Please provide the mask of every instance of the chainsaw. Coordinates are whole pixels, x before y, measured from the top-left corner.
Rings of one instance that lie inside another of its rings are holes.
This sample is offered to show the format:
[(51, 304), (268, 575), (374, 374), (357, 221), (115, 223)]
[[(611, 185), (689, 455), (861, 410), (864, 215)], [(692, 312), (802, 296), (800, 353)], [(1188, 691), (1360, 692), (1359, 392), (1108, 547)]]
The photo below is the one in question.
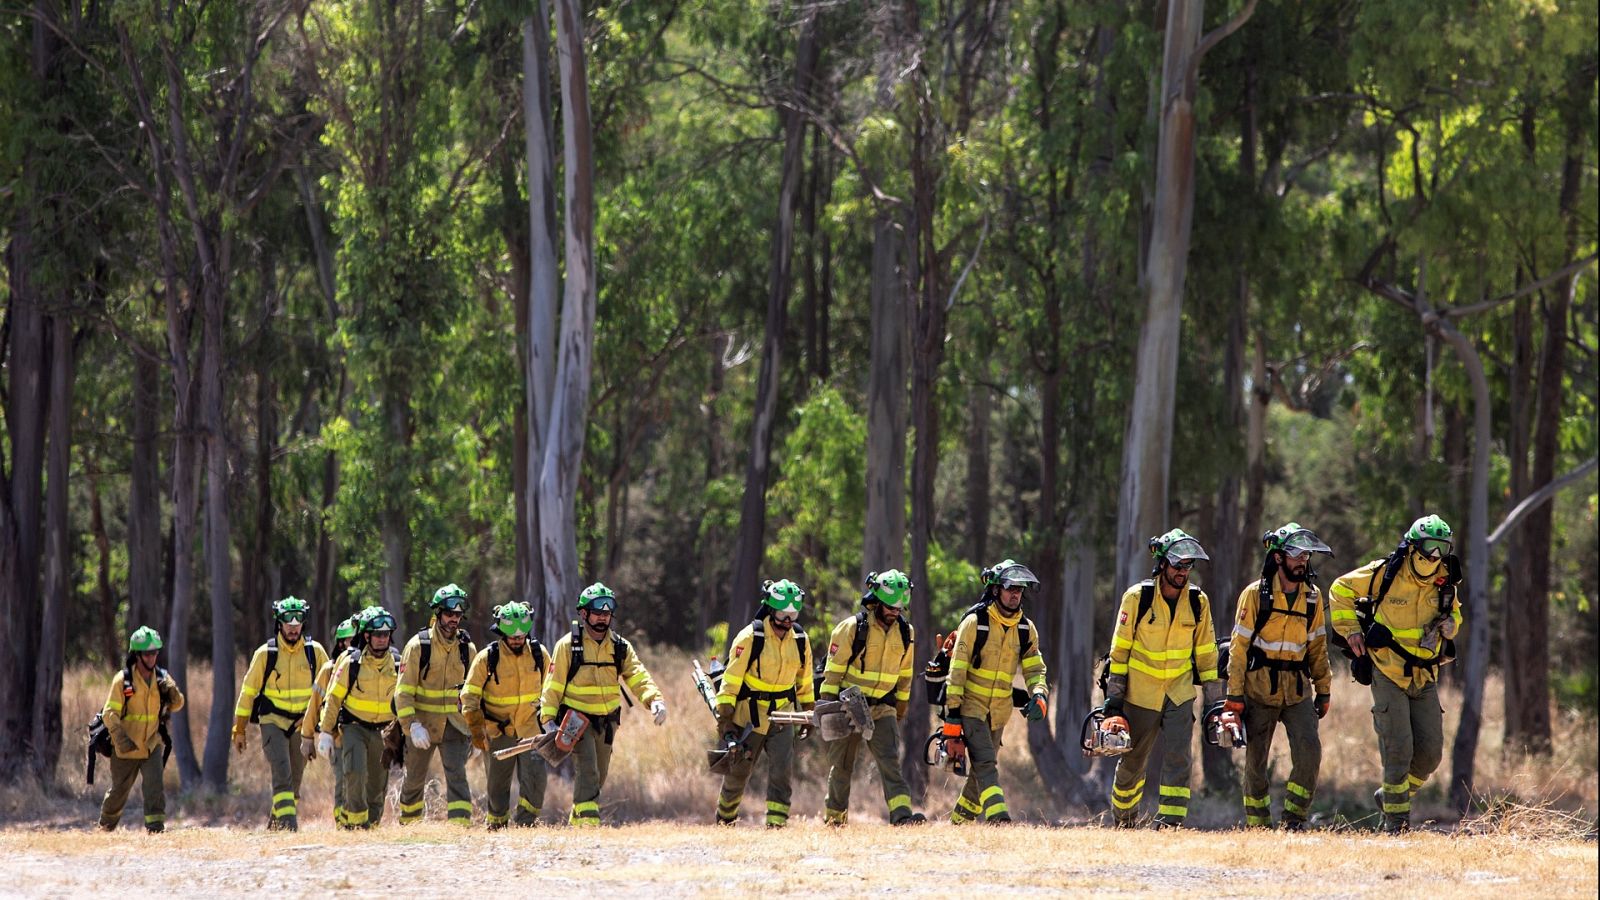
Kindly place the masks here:
[(1083, 757), (1116, 757), (1128, 752), (1132, 746), (1131, 736), (1126, 727), (1126, 720), (1118, 716), (1108, 717), (1103, 706), (1092, 709), (1084, 719), (1079, 733)]
[(1245, 728), (1238, 714), (1224, 709), (1225, 701), (1214, 702), (1205, 712), (1203, 732), (1206, 742), (1213, 746), (1236, 749), (1245, 747), (1247, 743)]

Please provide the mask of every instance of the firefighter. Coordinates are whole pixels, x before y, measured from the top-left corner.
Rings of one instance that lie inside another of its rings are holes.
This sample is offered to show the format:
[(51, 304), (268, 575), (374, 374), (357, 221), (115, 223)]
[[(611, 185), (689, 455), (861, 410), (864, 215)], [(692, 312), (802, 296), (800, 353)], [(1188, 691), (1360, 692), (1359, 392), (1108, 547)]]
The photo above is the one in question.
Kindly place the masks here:
[[(872, 737), (865, 743), (876, 761), (891, 825), (924, 823), (926, 817), (912, 808), (910, 791), (902, 775), (899, 754), (899, 728), (908, 713), (914, 649), (914, 630), (904, 614), (911, 600), (912, 581), (904, 574), (894, 569), (868, 574), (859, 612), (840, 621), (832, 631), (821, 694), (822, 699), (837, 699), (844, 686), (857, 686), (867, 698), (874, 726)], [(861, 734), (854, 732), (827, 745), (830, 768), (825, 806), (825, 822), (839, 827), (847, 823), (851, 784), (857, 755), (863, 742)]]
[(1389, 558), (1373, 561), (1336, 579), (1330, 587), (1332, 627), (1347, 645), (1358, 680), (1370, 678), (1373, 699), (1372, 712), (1382, 763), (1382, 783), (1373, 798), (1382, 810), (1382, 829), (1392, 833), (1408, 831), (1412, 799), (1441, 761), (1443, 746), (1442, 710), (1437, 691), (1438, 666), (1453, 656), (1453, 641), (1463, 621), (1457, 591), (1461, 576), (1450, 526), (1435, 514), (1416, 519)]
[(573, 750), (575, 776), (569, 824), (576, 826), (599, 826), (600, 820), (599, 795), (608, 774), (613, 742), (620, 719), (623, 683), (647, 706), (657, 727), (665, 724), (668, 711), (661, 694), (629, 642), (614, 633), (612, 625), (618, 601), (614, 591), (598, 581), (582, 591), (576, 604), (580, 621), (554, 645), (549, 675), (542, 689), (539, 714), (542, 728), (555, 728), (569, 713), (587, 719), (587, 726)]
[(958, 741), (970, 763), (966, 783), (951, 813), (951, 822), (961, 825), (979, 819), (998, 824), (1012, 821), (998, 776), (997, 757), (1004, 728), (1013, 713), (1013, 682), (1019, 671), (1027, 685), (1029, 699), (1023, 710), (1027, 721), (1043, 721), (1048, 707), (1047, 670), (1040, 651), (1039, 631), (1022, 611), (1027, 591), (1038, 587), (1038, 581), (1028, 568), (1009, 559), (984, 570), (985, 591), (983, 599), (963, 616), (955, 635), (942, 720), (946, 742)]
[(166, 717), (183, 708), (186, 699), (169, 674), (156, 665), (163, 642), (156, 630), (143, 625), (131, 634), (124, 666), (113, 679), (101, 716), (114, 749), (110, 762), (113, 781), (103, 800), (98, 827), (109, 832), (116, 829), (135, 778), (141, 779), (146, 832), (163, 833), (165, 818), (163, 771), (169, 741), (166, 736)]
[[(518, 601), (493, 608), (493, 630), (500, 637), (475, 655), (460, 694), (462, 714), (470, 729), (474, 747), (481, 753), (504, 749), (539, 733), (538, 706), (549, 655), (531, 635), (534, 625), (530, 607)], [(539, 753), (527, 752), (502, 760), (486, 756), (487, 792), (487, 828), (499, 831), (511, 822), (519, 826), (536, 825), (546, 789), (547, 769)], [(519, 798), (514, 820), (510, 815), (510, 790), (513, 773), (517, 778)]]
[[(301, 753), (308, 762), (317, 758), (315, 738), (319, 729), (322, 705), (326, 700), (330, 679), (341, 656), (347, 652), (355, 635), (356, 621), (353, 616), (340, 622), (334, 632), (334, 644), (332, 652), (320, 668), (313, 686), (312, 701), (301, 721)], [(343, 771), (335, 759), (330, 759), (334, 780), (334, 820), (336, 824), (343, 824)]]
[(1262, 536), (1266, 551), (1261, 580), (1244, 588), (1238, 598), (1238, 618), (1232, 633), (1228, 658), (1226, 709), (1240, 716), (1245, 725), (1247, 741), (1242, 802), (1248, 827), (1272, 827), (1267, 760), (1275, 731), (1281, 721), (1288, 735), (1291, 765), (1281, 810), (1284, 830), (1297, 831), (1304, 827), (1315, 790), (1322, 756), (1318, 722), (1329, 711), (1331, 682), (1322, 596), (1312, 579), (1315, 553), (1332, 553), (1314, 533), (1293, 522)]
[(312, 700), (317, 674), (329, 658), (320, 644), (304, 635), (304, 624), (310, 609), (307, 602), (291, 595), (273, 603), (274, 636), (255, 650), (241, 685), (236, 704), (232, 733), (232, 744), (241, 755), (247, 749), (247, 723), (259, 722), (263, 752), (269, 768), (272, 793), (268, 830), (298, 831), (297, 800), (307, 757), (295, 751), (293, 735), (302, 724)]
[(1196, 539), (1181, 530), (1174, 529), (1149, 541), (1154, 563), (1150, 578), (1129, 588), (1122, 596), (1111, 643), (1105, 707), (1107, 728), (1127, 730), (1133, 745), (1119, 760), (1110, 797), (1116, 827), (1134, 827), (1145, 784), (1146, 761), (1160, 738), (1163, 749), (1156, 827), (1180, 827), (1187, 816), (1196, 685), (1203, 685), (1208, 701), (1221, 695), (1215, 634), (1208, 596), (1190, 582), (1190, 572), (1197, 561), (1210, 559)]
[(792, 765), (797, 731), (795, 726), (770, 723), (769, 714), (775, 710), (814, 709), (812, 656), (805, 632), (797, 626), (804, 592), (792, 581), (764, 582), (761, 615), (739, 632), (730, 646), (728, 666), (723, 675), (717, 698), (717, 729), (725, 744), (739, 739), (747, 725), (752, 731), (736, 751), (740, 756), (724, 776), (716, 814), (718, 824), (735, 824), (745, 788), (763, 751), (769, 759), (765, 823), (770, 828), (782, 828), (788, 821), (792, 791)]
[(466, 591), (452, 583), (438, 589), (428, 604), (433, 613), (429, 626), (415, 634), (405, 646), (395, 698), (396, 712), (402, 731), (411, 744), (405, 755), (405, 773), (399, 797), (398, 817), (401, 824), (420, 822), (425, 812), (424, 790), (430, 765), (436, 749), (443, 763), (447, 791), (447, 821), (468, 826), (474, 813), (465, 764), (479, 752), (471, 743), (470, 730), (461, 712), (459, 696), (471, 661), (478, 651), (460, 624), (468, 607)]
[(396, 620), (382, 607), (368, 607), (356, 619), (356, 636), (351, 648), (338, 658), (329, 682), (327, 698), (322, 706), (315, 752), (331, 760), (336, 730), (339, 737), (338, 767), (342, 771), (344, 815), (340, 825), (347, 829), (368, 829), (380, 822), (387, 785), (387, 769), (382, 763), (383, 729), (395, 719), (393, 708), (398, 675), (398, 664), (391, 646)]

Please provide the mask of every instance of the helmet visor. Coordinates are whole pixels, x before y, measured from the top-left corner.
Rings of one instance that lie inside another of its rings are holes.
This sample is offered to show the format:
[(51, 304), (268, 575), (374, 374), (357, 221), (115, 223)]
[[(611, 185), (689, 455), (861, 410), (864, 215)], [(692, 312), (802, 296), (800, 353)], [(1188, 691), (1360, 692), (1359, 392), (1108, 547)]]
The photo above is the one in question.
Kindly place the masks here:
[(1210, 558), (1203, 549), (1198, 541), (1191, 538), (1185, 538), (1172, 543), (1166, 550), (1164, 555), (1169, 561), (1174, 562), (1201, 560), (1209, 560)]
[(1453, 547), (1453, 543), (1447, 540), (1435, 538), (1429, 538), (1415, 542), (1415, 546), (1419, 554), (1430, 560), (1437, 560), (1450, 553)]
[(616, 608), (616, 601), (614, 596), (608, 594), (594, 597), (587, 602), (583, 608), (592, 612), (614, 612)]
[(1293, 533), (1283, 541), (1282, 548), (1286, 555), (1297, 558), (1305, 556), (1311, 553), (1324, 553), (1332, 556), (1332, 550), (1314, 534), (1308, 530), (1302, 530)]
[(1007, 589), (1017, 587), (1036, 587), (1039, 582), (1032, 572), (1026, 566), (1015, 564), (1004, 568), (998, 575), (998, 581), (1001, 587)]

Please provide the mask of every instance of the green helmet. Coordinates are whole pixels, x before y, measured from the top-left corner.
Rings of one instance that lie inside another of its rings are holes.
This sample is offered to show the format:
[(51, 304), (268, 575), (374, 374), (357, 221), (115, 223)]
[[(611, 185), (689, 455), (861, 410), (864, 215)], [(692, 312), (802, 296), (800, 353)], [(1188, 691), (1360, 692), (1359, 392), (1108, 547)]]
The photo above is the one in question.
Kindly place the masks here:
[(156, 651), (163, 647), (162, 639), (156, 630), (148, 626), (141, 626), (132, 633), (129, 640), (129, 651), (138, 653)]
[(582, 610), (590, 610), (598, 612), (610, 612), (615, 611), (617, 604), (617, 599), (614, 591), (600, 582), (595, 582), (581, 592), (577, 602), (577, 609)]
[(464, 613), (467, 609), (467, 593), (460, 587), (453, 582), (437, 589), (429, 603), (429, 608), (439, 612), (460, 612)]
[(762, 601), (764, 606), (774, 612), (791, 612), (798, 615), (802, 605), (803, 590), (791, 580), (784, 579), (777, 581), (764, 581), (762, 587), (763, 596)]
[(1008, 558), (980, 571), (981, 577), (985, 585), (1000, 585), (1000, 574), (1005, 570), (1019, 565), (1015, 560)]
[(1150, 539), (1149, 546), (1153, 557), (1171, 562), (1177, 562), (1189, 560), (1206, 560), (1210, 559), (1196, 539), (1180, 529), (1173, 529), (1166, 533)]
[(1442, 554), (1448, 554), (1453, 546), (1453, 532), (1450, 526), (1437, 515), (1428, 515), (1414, 521), (1405, 534), (1405, 541), (1410, 545), (1426, 553), (1433, 549)]
[(292, 596), (288, 596), (273, 603), (273, 611), (274, 621), (278, 623), (291, 623), (304, 622), (309, 613), (309, 606), (308, 602)]
[(495, 623), (495, 628), (502, 636), (529, 635), (533, 629), (532, 610), (524, 603), (513, 601), (493, 608), (493, 616)]
[(397, 626), (397, 620), (384, 608), (375, 606), (366, 608), (360, 615), (358, 627), (362, 634), (370, 634), (382, 631), (393, 632)]
[(340, 622), (334, 630), (334, 637), (336, 640), (353, 638), (356, 632), (356, 624), (354, 616)]
[(1263, 534), (1263, 544), (1269, 553), (1275, 551), (1298, 552), (1297, 555), (1314, 552), (1320, 552), (1333, 556), (1332, 550), (1312, 532), (1295, 522), (1290, 522), (1275, 530)]
[(866, 582), (869, 590), (864, 600), (875, 600), (889, 607), (904, 609), (910, 605), (910, 594), (913, 584), (907, 575), (897, 570), (893, 569), (879, 573), (875, 572), (868, 575)]

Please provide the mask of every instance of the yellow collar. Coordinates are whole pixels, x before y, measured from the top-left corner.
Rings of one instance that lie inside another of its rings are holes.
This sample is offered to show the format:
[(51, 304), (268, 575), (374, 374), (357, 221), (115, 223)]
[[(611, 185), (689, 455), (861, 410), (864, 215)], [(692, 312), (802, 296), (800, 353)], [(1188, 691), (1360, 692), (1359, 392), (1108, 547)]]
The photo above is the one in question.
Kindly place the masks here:
[(1008, 627), (1013, 627), (1017, 625), (1022, 616), (1022, 611), (1020, 606), (1015, 613), (1009, 615), (1005, 615), (997, 603), (991, 604), (988, 611), (992, 621), (997, 624)]

